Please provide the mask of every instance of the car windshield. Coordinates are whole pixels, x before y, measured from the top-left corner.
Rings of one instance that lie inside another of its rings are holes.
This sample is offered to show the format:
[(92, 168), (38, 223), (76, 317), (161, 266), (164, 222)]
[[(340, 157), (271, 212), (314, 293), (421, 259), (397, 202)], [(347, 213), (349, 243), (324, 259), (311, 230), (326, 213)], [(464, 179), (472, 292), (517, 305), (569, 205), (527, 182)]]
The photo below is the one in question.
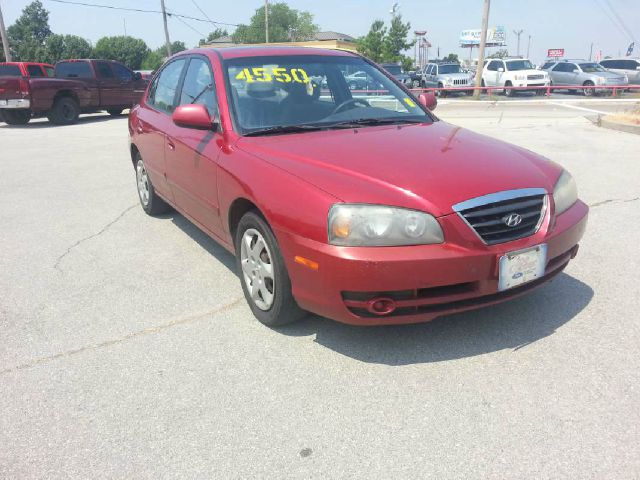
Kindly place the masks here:
[(459, 65), (455, 65), (451, 64), (453, 65), (440, 65), (439, 68), (439, 74), (444, 74), (459, 73), (461, 72), (460, 67)]
[(534, 69), (534, 67), (532, 63), (528, 60), (514, 60), (512, 61), (508, 61), (506, 62), (507, 70), (510, 71), (516, 71), (523, 70)]
[(403, 73), (402, 70), (401, 66), (397, 65), (385, 65), (383, 68), (388, 72), (393, 75), (399, 75)]
[(606, 69), (600, 65), (595, 63), (581, 63), (579, 65), (583, 72), (588, 73), (602, 72), (606, 72)]
[(243, 135), (253, 135), (283, 133), (323, 128), (343, 128), (381, 124), (433, 122), (433, 118), (417, 104), (417, 100), (405, 91), (376, 67), (359, 57), (324, 55), (280, 56), (264, 56), (236, 58), (225, 61), (224, 66), (229, 83), (229, 98), (235, 128)]

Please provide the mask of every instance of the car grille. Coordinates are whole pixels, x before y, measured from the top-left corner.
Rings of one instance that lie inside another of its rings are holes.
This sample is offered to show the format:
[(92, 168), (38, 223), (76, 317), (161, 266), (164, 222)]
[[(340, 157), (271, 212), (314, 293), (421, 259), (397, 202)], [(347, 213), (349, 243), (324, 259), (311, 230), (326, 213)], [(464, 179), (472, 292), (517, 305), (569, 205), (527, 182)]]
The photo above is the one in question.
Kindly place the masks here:
[(454, 79), (453, 81), (453, 85), (467, 85), (467, 80), (465, 79)]
[(528, 75), (528, 80), (540, 80), (544, 78), (544, 75)]
[[(489, 201), (485, 203), (480, 203), (482, 198), (468, 202), (464, 202), (453, 208), (487, 245), (492, 245), (512, 241), (532, 235), (537, 232), (546, 210), (547, 201), (545, 192), (535, 189), (535, 194), (532, 194), (501, 200), (499, 194), (490, 195), (486, 197)], [(508, 222), (509, 217), (515, 215), (519, 216), (519, 220)], [(457, 209), (467, 203), (473, 203), (470, 208)], [(497, 201), (490, 201), (493, 197)]]

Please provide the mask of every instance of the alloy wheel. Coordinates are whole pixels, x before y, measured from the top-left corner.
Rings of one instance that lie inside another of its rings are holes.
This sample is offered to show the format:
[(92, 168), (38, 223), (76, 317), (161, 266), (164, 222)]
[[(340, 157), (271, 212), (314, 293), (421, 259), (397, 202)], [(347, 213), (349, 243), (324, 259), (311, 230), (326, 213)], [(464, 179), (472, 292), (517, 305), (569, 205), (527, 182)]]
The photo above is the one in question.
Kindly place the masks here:
[(252, 300), (259, 309), (265, 311), (269, 310), (273, 304), (275, 295), (275, 276), (271, 253), (263, 236), (258, 230), (251, 228), (245, 231), (241, 240), (240, 257), (243, 279)]
[(146, 170), (142, 161), (141, 160), (137, 163), (136, 170), (136, 176), (139, 196), (142, 203), (145, 207), (149, 204), (149, 199), (150, 195), (149, 190), (149, 181), (148, 176)]

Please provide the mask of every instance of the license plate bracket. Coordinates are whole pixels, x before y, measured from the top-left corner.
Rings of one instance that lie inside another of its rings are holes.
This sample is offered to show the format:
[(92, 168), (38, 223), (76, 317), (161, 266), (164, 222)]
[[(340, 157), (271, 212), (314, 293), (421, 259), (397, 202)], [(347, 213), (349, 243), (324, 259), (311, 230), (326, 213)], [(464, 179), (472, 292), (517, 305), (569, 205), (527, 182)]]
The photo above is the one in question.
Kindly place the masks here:
[(501, 291), (510, 289), (538, 279), (543, 277), (545, 273), (547, 254), (547, 244), (541, 244), (526, 249), (509, 252), (499, 258), (499, 281), (498, 290)]

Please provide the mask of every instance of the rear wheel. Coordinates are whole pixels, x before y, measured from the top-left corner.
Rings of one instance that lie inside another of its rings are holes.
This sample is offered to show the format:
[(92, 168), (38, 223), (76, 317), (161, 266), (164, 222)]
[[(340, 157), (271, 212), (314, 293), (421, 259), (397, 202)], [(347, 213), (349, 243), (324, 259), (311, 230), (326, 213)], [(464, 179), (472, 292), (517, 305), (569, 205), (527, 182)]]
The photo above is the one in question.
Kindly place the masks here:
[(299, 308), (291, 292), (291, 282), (275, 237), (266, 221), (256, 212), (250, 211), (241, 218), (236, 233), (235, 242), (237, 267), (245, 297), (255, 317), (263, 324), (272, 327), (291, 323), (303, 317), (306, 313)]
[(157, 195), (146, 170), (144, 163), (140, 155), (136, 154), (136, 180), (140, 203), (144, 211), (149, 215), (153, 216), (161, 214), (168, 210), (168, 204), (161, 198)]
[[(513, 89), (509, 88), (505, 88), (503, 91), (505, 96), (507, 97), (511, 97), (515, 96), (515, 92)], [(508, 80), (505, 84), (505, 87), (512, 87), (512, 83), (509, 81)]]
[(5, 122), (10, 125), (24, 125), (28, 124), (31, 118), (31, 110), (26, 110), (21, 109), (17, 110), (3, 110), (3, 117)]
[[(595, 92), (593, 88), (584, 88), (583, 91), (584, 96), (585, 96), (589, 97), (594, 96)], [(583, 85), (585, 87), (593, 87), (594, 83), (590, 81), (586, 81)]]
[(108, 109), (107, 112), (112, 116), (120, 116), (122, 113), (123, 109)]
[(50, 122), (59, 125), (68, 125), (76, 123), (78, 121), (80, 110), (78, 103), (72, 97), (62, 97), (57, 99), (47, 116)]

